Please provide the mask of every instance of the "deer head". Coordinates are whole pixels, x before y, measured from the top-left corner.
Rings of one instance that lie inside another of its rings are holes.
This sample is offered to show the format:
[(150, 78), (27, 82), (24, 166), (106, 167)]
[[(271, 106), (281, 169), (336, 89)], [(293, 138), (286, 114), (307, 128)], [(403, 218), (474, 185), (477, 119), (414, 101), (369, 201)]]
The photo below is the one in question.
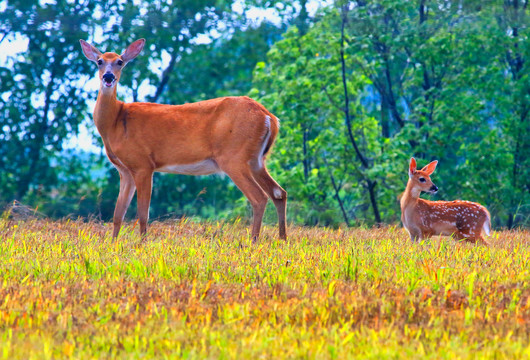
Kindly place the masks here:
[(80, 42), (84, 55), (90, 60), (97, 64), (99, 71), (99, 78), (101, 82), (100, 88), (104, 91), (114, 90), (120, 78), (122, 69), (126, 66), (127, 63), (139, 55), (145, 44), (145, 39), (139, 39), (131, 44), (121, 55), (111, 52), (102, 53), (95, 47), (82, 39)]
[(435, 170), (438, 162), (437, 160), (433, 161), (420, 170), (416, 170), (416, 160), (411, 157), (409, 167), (409, 182), (412, 186), (413, 195), (418, 197), (421, 192), (437, 193), (438, 187), (434, 184), (430, 178), (430, 176)]

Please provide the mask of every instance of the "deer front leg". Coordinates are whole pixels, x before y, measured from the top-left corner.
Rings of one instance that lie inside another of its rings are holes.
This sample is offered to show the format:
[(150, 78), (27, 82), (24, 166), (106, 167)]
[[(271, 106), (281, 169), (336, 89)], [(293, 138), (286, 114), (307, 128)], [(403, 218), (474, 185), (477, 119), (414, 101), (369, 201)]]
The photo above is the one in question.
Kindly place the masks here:
[(420, 229), (411, 227), (412, 228), (407, 228), (407, 230), (409, 233), (411, 240), (413, 243), (421, 241), (423, 237)]
[(148, 217), (149, 217), (149, 209), (151, 197), (153, 170), (143, 170), (135, 173), (134, 179), (137, 190), (137, 209), (140, 227), (140, 233), (142, 236), (146, 234)]
[(120, 179), (120, 189), (119, 194), (114, 213), (113, 221), (114, 223), (113, 234), (113, 238), (117, 238), (126, 212), (129, 206), (133, 196), (136, 188), (133, 177), (127, 170), (119, 169)]

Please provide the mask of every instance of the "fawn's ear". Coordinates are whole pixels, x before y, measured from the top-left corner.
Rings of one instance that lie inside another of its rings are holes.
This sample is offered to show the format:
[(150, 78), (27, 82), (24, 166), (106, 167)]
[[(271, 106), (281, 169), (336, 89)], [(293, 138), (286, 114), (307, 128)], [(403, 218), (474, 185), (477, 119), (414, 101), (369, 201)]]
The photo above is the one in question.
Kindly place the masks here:
[(409, 170), (409, 177), (412, 177), (413, 175), (416, 171), (416, 161), (413, 157), (410, 159)]
[(422, 171), (424, 171), (429, 175), (430, 175), (435, 171), (438, 161), (436, 160), (430, 163), (423, 168)]
[(88, 59), (94, 62), (97, 62), (98, 57), (102, 55), (102, 53), (96, 48), (87, 42), (83, 40), (79, 39), (84, 54)]
[(126, 63), (138, 56), (142, 50), (145, 44), (145, 39), (141, 39), (137, 40), (130, 45), (128, 47), (121, 56), (124, 62)]

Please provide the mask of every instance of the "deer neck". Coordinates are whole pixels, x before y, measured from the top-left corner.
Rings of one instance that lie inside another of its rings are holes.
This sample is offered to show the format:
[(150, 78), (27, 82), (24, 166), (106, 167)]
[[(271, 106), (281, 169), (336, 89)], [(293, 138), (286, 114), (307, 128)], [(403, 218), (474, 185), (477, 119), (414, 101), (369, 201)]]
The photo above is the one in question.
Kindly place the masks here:
[(401, 198), (400, 203), (402, 211), (403, 211), (408, 208), (412, 207), (416, 205), (419, 199), (420, 193), (421, 195), (421, 190), (414, 187), (412, 181), (409, 179), (407, 186)]
[(95, 124), (101, 136), (105, 139), (107, 138), (111, 129), (115, 127), (117, 117), (123, 105), (123, 102), (117, 100), (117, 85), (112, 89), (106, 89), (101, 86), (98, 95), (93, 115)]

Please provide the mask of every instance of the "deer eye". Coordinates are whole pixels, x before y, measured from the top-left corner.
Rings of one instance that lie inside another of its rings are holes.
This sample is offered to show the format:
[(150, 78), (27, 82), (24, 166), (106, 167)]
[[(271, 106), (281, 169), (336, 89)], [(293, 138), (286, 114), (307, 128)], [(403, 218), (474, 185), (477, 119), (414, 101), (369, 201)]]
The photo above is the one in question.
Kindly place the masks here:
[(118, 60), (117, 63), (118, 66), (122, 66), (123, 65), (123, 61), (122, 60)]
[(419, 181), (423, 183), (427, 182), (426, 181), (426, 179), (424, 178), (419, 178)]
[(102, 65), (103, 64), (103, 60), (102, 59), (98, 59), (97, 62), (98, 65)]

